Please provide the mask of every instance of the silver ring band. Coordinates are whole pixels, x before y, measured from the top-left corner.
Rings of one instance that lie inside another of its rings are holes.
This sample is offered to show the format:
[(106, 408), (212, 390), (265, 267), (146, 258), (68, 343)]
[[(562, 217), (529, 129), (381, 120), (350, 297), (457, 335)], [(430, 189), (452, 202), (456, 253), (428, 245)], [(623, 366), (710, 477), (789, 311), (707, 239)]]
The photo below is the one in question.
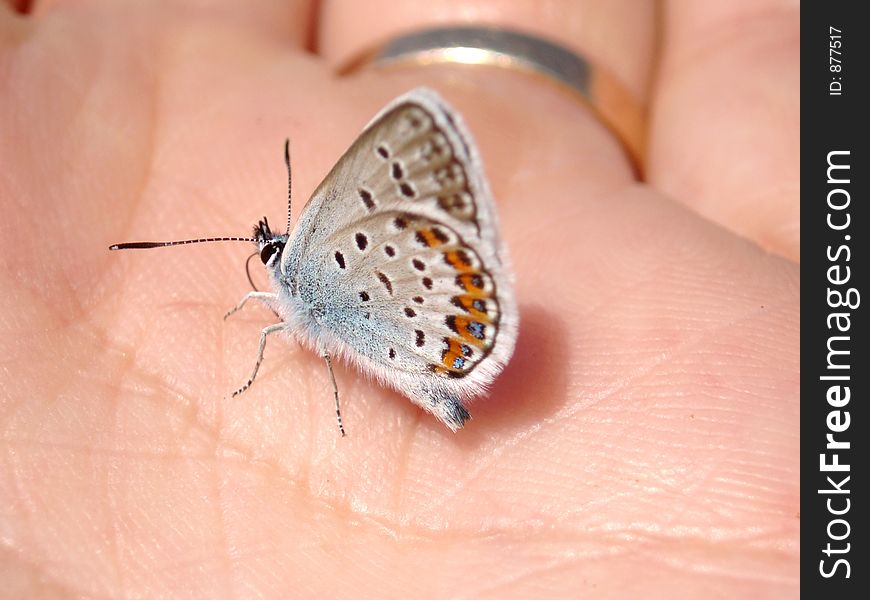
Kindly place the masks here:
[(420, 62), (438, 63), (451, 62), (465, 64), (485, 64), (537, 71), (564, 83), (584, 96), (588, 96), (589, 66), (584, 59), (563, 47), (544, 39), (512, 31), (478, 27), (452, 27), (427, 30), (398, 37), (389, 42), (373, 59), (373, 63), (385, 66), (405, 61), (410, 57)]

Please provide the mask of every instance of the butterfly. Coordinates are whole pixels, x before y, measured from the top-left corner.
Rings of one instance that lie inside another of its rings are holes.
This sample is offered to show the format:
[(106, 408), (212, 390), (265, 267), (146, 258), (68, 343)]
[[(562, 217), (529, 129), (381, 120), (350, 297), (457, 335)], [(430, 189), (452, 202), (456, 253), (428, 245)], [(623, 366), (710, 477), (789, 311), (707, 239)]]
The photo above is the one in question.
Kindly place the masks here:
[[(456, 432), (471, 417), (464, 403), (485, 391), (511, 358), (518, 333), (518, 315), (506, 250), (500, 238), (495, 206), (477, 148), (459, 115), (435, 91), (420, 87), (393, 100), (370, 122), (314, 192), (291, 233), (289, 221), (286, 233), (273, 233), (265, 217), (256, 225), (252, 237), (205, 238), (167, 242), (133, 242), (111, 245), (112, 250), (159, 247), (213, 241), (253, 241), (268, 275), (272, 291), (250, 291), (227, 317), (252, 300), (264, 303), (280, 317), (280, 322), (263, 328), (253, 374), (233, 396), (245, 391), (256, 379), (268, 336), (286, 331), (325, 359), (331, 381), (339, 430), (345, 435), (332, 359), (339, 358), (401, 393)], [(288, 144), (284, 143), (288, 180), (292, 180)]]

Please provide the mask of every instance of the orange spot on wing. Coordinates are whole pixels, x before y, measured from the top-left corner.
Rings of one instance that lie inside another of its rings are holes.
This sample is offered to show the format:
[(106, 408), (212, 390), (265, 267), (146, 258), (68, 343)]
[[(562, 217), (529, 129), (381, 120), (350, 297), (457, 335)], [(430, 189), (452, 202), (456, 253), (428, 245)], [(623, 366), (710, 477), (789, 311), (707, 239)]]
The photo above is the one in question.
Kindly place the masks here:
[[(461, 349), (461, 343), (455, 339), (451, 338), (447, 338), (447, 347), (442, 354), (442, 362), (445, 367), (450, 370), (459, 370), (464, 369), (467, 364), (467, 360), (463, 355)], [(457, 358), (462, 363), (457, 367)]]
[[(485, 329), (486, 325), (474, 319), (462, 316), (456, 316), (454, 321), (455, 325), (455, 330), (461, 339), (477, 347), (481, 348), (485, 347), (487, 340), (486, 341)], [(475, 331), (483, 333), (482, 337), (475, 336)]]
[(444, 253), (444, 258), (445, 262), (456, 270), (465, 273), (469, 273), (475, 271), (470, 257), (467, 252), (461, 250), (452, 250)]
[(441, 231), (433, 228), (424, 229), (418, 230), (416, 234), (418, 241), (428, 247), (437, 247), (447, 242), (449, 238)]
[(481, 274), (474, 272), (459, 274), (456, 279), (456, 283), (464, 290), (477, 297), (483, 297), (487, 294), (484, 289), (485, 283), (482, 275)]
[(486, 323), (491, 323), (491, 318), (485, 311), (486, 303), (480, 304), (484, 309), (485, 310), (480, 310), (474, 305), (477, 303), (481, 303), (483, 299), (479, 296), (475, 296), (470, 294), (464, 294), (454, 298), (454, 303), (457, 304), (477, 320)]

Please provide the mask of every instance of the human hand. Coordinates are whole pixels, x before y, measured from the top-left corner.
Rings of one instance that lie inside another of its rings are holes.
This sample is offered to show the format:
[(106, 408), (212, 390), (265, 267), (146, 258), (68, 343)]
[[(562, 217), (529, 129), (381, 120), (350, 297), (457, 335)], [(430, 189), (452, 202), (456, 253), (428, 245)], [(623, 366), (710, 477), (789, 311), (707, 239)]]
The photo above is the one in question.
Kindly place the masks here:
[[(3, 289), (0, 484), (0, 576), (10, 597), (432, 596), (737, 597), (798, 593), (798, 362), (799, 270), (758, 246), (797, 259), (797, 12), (766, 3), (671, 3), (665, 7), (661, 70), (651, 85), (656, 20), (652, 4), (577, 2), (548, 11), (531, 2), (479, 3), (461, 14), (456, 3), (325, 3), (319, 15), (305, 2), (38, 2), (27, 19), (0, 10), (0, 181)], [(248, 309), (224, 323), (220, 316), (246, 293), (245, 246), (208, 245), (109, 255), (107, 244), (125, 240), (244, 234), (264, 213), (279, 222), (284, 210), (283, 139), (290, 136), (293, 152), (295, 213), (364, 124), (390, 99), (422, 83), (438, 90), (462, 113), (481, 148), (516, 275), (521, 324), (516, 354), (488, 397), (469, 406), (474, 419), (456, 435), (401, 397), (336, 364), (348, 438), (337, 433), (323, 361), (291, 342), (271, 341), (256, 385), (239, 398), (228, 397), (250, 374), (260, 328), (275, 319), (266, 309)], [(492, 68), (444, 67), (362, 72), (337, 80), (332, 69), (356, 52), (402, 29), (461, 17), (476, 23), (520, 25), (558, 40), (607, 67), (652, 106), (645, 182), (637, 183), (617, 141), (583, 105), (534, 77)], [(318, 55), (304, 52), (317, 39)]]

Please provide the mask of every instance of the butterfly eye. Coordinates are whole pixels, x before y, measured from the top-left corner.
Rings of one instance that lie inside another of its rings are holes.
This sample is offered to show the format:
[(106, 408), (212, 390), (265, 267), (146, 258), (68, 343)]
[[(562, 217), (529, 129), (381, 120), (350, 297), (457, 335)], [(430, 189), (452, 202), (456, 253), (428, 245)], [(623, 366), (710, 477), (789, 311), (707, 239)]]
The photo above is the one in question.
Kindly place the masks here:
[(270, 243), (265, 245), (262, 249), (260, 253), (260, 258), (264, 265), (267, 265), (269, 261), (274, 254), (279, 251), (281, 245), (274, 243)]

